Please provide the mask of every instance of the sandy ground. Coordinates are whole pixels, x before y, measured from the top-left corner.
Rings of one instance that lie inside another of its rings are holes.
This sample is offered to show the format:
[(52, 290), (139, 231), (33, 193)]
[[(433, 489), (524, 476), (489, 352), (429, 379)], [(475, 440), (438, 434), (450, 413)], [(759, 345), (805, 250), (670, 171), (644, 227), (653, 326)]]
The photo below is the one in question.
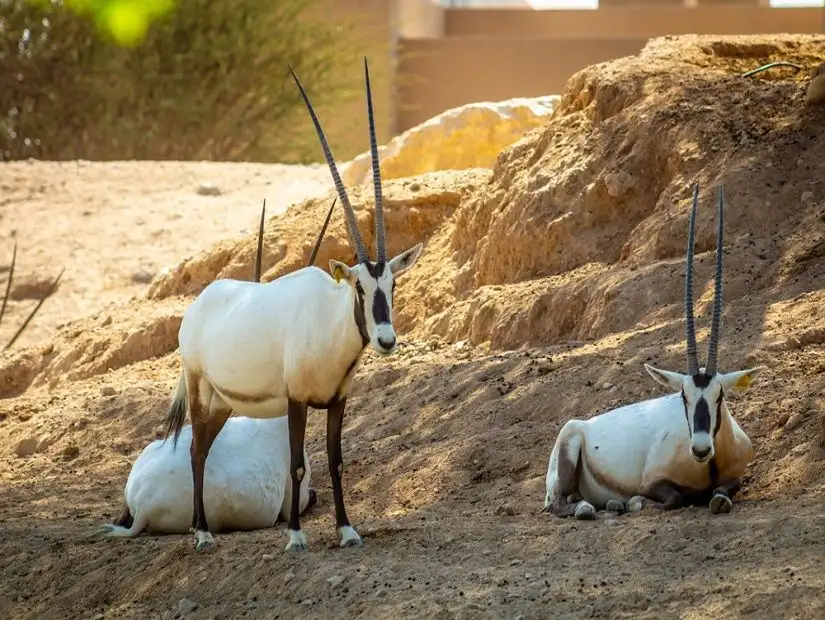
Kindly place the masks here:
[[(219, 163), (160, 162), (150, 167), (137, 162), (26, 162), (4, 163), (0, 177), (0, 238), (5, 239), (0, 264), (7, 265), (12, 253), (12, 237), (18, 241), (17, 292), (29, 308), (36, 302), (29, 301), (65, 267), (59, 304), (45, 303), (36, 320), (18, 343), (23, 346), (45, 339), (48, 324), (60, 324), (97, 311), (110, 302), (126, 299), (143, 291), (147, 282), (159, 272), (219, 241), (257, 228), (262, 200), (266, 198), (268, 214), (276, 214), (304, 198), (327, 192), (330, 177), (326, 167)], [(199, 195), (198, 187), (210, 183), (220, 191), (220, 195)], [(11, 335), (9, 324), (0, 333)]]
[[(157, 435), (180, 367), (174, 351), (180, 315), (198, 288), (221, 273), (249, 277), (254, 229), (262, 196), (280, 206), (316, 195), (267, 223), (267, 278), (301, 265), (328, 204), (328, 172), (271, 166), (140, 162), (104, 164), (16, 163), (1, 166), (3, 235), (17, 231), (22, 288), (1, 331), (8, 335), (30, 304), (40, 274), (49, 277), (66, 264), (66, 281), (16, 349), (0, 358), (0, 499), (0, 617), (5, 618), (685, 618), (822, 618), (825, 614), (823, 548), (825, 537), (825, 253), (823, 110), (801, 108), (805, 84), (783, 76), (743, 82), (740, 71), (778, 56), (804, 64), (823, 49), (822, 39), (769, 37), (657, 41), (640, 59), (624, 59), (574, 75), (555, 119), (503, 153), (492, 171), (435, 174), (385, 185), (391, 253), (425, 239), (422, 261), (397, 286), (400, 349), (387, 360), (367, 352), (348, 403), (343, 442), (347, 507), (367, 546), (359, 550), (337, 549), (321, 414), (312, 414), (307, 439), (318, 503), (302, 520), (311, 550), (299, 558), (284, 553), (285, 526), (257, 532), (218, 534), (215, 553), (197, 556), (190, 536), (144, 536), (129, 540), (92, 540), (93, 526), (116, 517), (132, 460)], [(684, 363), (681, 276), (691, 179), (704, 182), (697, 248), (697, 310), (700, 350), (704, 351), (715, 222), (711, 215), (715, 187), (723, 172), (730, 201), (726, 222), (726, 309), (720, 358), (725, 370), (763, 364), (767, 370), (747, 393), (727, 396), (735, 416), (754, 442), (755, 454), (731, 514), (714, 517), (701, 508), (574, 522), (541, 514), (547, 459), (563, 422), (663, 392), (642, 371), (642, 361), (681, 371)], [(351, 259), (339, 213), (319, 261)], [(364, 232), (371, 226), (368, 190), (353, 197)], [(224, 192), (218, 197), (196, 195), (201, 180), (213, 181)], [(159, 275), (150, 285), (133, 279), (140, 270)]]

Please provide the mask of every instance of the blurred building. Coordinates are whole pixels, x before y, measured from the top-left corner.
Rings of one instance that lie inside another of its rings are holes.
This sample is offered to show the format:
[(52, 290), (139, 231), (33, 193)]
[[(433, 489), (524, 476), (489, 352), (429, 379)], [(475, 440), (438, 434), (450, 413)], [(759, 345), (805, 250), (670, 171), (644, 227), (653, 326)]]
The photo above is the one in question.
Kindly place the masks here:
[(637, 53), (651, 37), (681, 34), (716, 34), (825, 33), (825, 10), (822, 0), (334, 0), (338, 10), (362, 16), (365, 32), (371, 42), (371, 63), (382, 76), (376, 104), (383, 112), (380, 131), (384, 140), (447, 109), (473, 101), (497, 101), (519, 96), (536, 96), (561, 93), (570, 75), (591, 64)]

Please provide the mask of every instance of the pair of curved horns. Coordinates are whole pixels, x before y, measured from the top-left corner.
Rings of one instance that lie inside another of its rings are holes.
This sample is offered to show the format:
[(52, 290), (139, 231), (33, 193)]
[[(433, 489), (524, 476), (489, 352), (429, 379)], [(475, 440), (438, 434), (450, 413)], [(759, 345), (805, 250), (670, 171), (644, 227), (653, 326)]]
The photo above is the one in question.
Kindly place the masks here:
[[(261, 279), (263, 242), (265, 219), (265, 200), (264, 198), (259, 227), (257, 248), (254, 268), (253, 281), (259, 283)], [(314, 263), (325, 233), (337, 200), (336, 197), (332, 202), (322, 227), (317, 237), (308, 261), (307, 266), (312, 266)]]
[[(6, 345), (4, 346), (3, 351), (9, 349), (17, 340), (27, 327), (47, 298), (54, 293), (65, 270), (65, 267), (51, 283), (46, 291), (40, 299), (37, 304), (24, 321)], [(0, 309), (0, 324), (5, 314), (8, 300), (10, 295), (16, 262), (17, 250), (17, 242), (15, 239), (11, 263), (9, 268), (8, 279), (5, 292)]]
[[(289, 70), (301, 94), (311, 118), (320, 142), (338, 194), (344, 208), (346, 225), (351, 240), (355, 248), (359, 262), (365, 262), (369, 260), (365, 245), (358, 229), (354, 212), (339, 174), (327, 140), (313, 107), (303, 87), (290, 65)], [(365, 57), (364, 64), (370, 139), (370, 147), (375, 198), (375, 229), (377, 253), (377, 262), (386, 262), (385, 230), (380, 165), (378, 154), (368, 64)]]
[[(719, 191), (715, 283), (711, 328), (705, 373), (712, 376), (717, 373), (717, 358), (723, 298), (722, 272), (723, 266), (723, 241), (724, 185), (721, 185)], [(687, 346), (688, 370), (689, 375), (696, 375), (700, 372), (697, 354), (693, 297), (693, 267), (696, 213), (698, 204), (699, 188), (697, 183), (694, 187), (693, 201), (690, 218), (686, 266), (685, 289), (686, 332)]]

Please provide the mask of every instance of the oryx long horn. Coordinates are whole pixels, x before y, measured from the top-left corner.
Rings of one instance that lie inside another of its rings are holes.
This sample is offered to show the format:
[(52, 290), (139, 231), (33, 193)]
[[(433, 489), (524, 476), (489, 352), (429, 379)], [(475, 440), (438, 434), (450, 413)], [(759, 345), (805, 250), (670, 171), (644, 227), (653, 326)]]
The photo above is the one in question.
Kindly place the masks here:
[(1, 324), (6, 311), (7, 303), (10, 295), (16, 262), (17, 251), (18, 247), (16, 239), (14, 242), (12, 258), (10, 265), (7, 284), (4, 296), (2, 302), (2, 307), (0, 307), (0, 322)]
[(380, 163), (378, 153), (375, 128), (373, 107), (367, 58), (365, 56), (364, 64), (370, 139), (371, 159), (372, 165), (375, 201), (374, 213), (377, 256), (377, 263), (386, 261), (385, 230)]
[(312, 105), (297, 76), (290, 66), (289, 70), (297, 85), (310, 115), (318, 136), (338, 194), (344, 208), (346, 225), (350, 237), (356, 251), (359, 262), (366, 262), (368, 257), (364, 243), (358, 230), (354, 212), (348, 198), (347, 194), (325, 136)]
[(693, 267), (695, 232), (695, 223), (698, 203), (699, 187), (697, 182), (694, 187), (694, 193), (689, 225), (688, 244), (686, 262), (684, 303), (685, 304), (688, 374), (695, 375), (699, 372), (696, 343), (694, 308), (693, 297)]
[(253, 282), (259, 283), (261, 278), (262, 259), (263, 241), (265, 218), (265, 198), (263, 202), (258, 234), (256, 257), (253, 274)]
[(308, 261), (307, 266), (312, 266), (314, 263), (320, 247), (337, 200), (337, 198), (334, 198), (326, 216), (325, 220), (314, 245)]
[(719, 191), (717, 241), (714, 298), (711, 328), (706, 368), (706, 373), (710, 375), (716, 374), (717, 370), (718, 347), (722, 314), (723, 296), (723, 233), (724, 191), (724, 185), (721, 185)]

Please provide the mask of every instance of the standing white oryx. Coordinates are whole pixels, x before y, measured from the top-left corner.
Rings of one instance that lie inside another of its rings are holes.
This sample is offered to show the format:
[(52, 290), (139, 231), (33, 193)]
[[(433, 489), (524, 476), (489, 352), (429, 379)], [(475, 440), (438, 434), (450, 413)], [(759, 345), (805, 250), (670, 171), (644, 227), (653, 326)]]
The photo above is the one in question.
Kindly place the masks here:
[[(268, 419), (256, 419), (241, 416), (229, 418), (213, 444), (205, 471), (208, 475), (205, 482), (204, 505), (210, 526), (215, 530), (247, 530), (272, 527), (279, 518), (287, 520), (291, 506), (290, 459), (287, 420), (283, 417)], [(191, 525), (194, 490), (190, 459), (171, 442), (156, 440), (145, 447), (133, 464), (124, 487), (124, 501), (119, 514), (113, 523), (100, 525), (93, 532), (94, 536), (119, 537), (135, 537), (145, 530), (152, 534), (186, 533)], [(310, 487), (311, 470), (307, 462), (306, 475), (301, 484), (299, 507), (302, 512), (316, 503), (316, 493)], [(260, 283), (265, 215), (265, 200), (261, 214), (253, 281)], [(308, 266), (313, 264), (335, 205), (334, 199), (309, 257)], [(192, 427), (185, 425), (177, 436), (191, 443)]]
[(341, 482), (342, 474), (341, 436), (345, 404), (360, 358), (368, 342), (381, 356), (394, 352), (397, 337), (392, 323), (392, 299), (396, 278), (414, 265), (423, 247), (420, 243), (388, 261), (386, 257), (381, 183), (368, 70), (365, 58), (365, 75), (374, 184), (377, 262), (370, 261), (356, 223), (355, 216), (320, 124), (300, 83), (292, 71), (316, 129), (346, 216), (346, 225), (359, 261), (353, 268), (338, 260), (329, 260), (333, 277), (316, 267), (307, 267), (262, 284), (223, 279), (209, 284), (185, 311), (178, 336), (183, 367), (179, 384), (167, 416), (169, 432), (179, 433), (188, 409), (192, 424), (191, 461), (194, 485), (194, 508), (193, 523), (199, 552), (215, 545), (205, 515), (203, 500), (204, 466), (211, 446), (232, 410), (249, 417), (267, 418), (288, 415), (292, 501), (288, 526), (289, 540), (286, 550), (305, 551), (308, 544), (299, 524), (299, 489), (305, 470), (303, 450), (308, 407), (327, 409), (327, 451), (334, 498), (336, 521), (342, 547), (363, 545), (360, 537), (347, 519)]
[(699, 187), (694, 192), (690, 221), (686, 266), (685, 301), (688, 371), (686, 375), (645, 365), (646, 370), (656, 381), (677, 393), (624, 406), (585, 420), (570, 420), (561, 429), (549, 460), (546, 481), (545, 509), (561, 517), (574, 515), (579, 519), (593, 519), (597, 509), (637, 511), (649, 503), (665, 509), (675, 509), (687, 505), (708, 505), (713, 514), (730, 512), (734, 495), (740, 490), (742, 477), (753, 452), (750, 440), (733, 418), (724, 399), (725, 391), (734, 388), (746, 388), (763, 367), (721, 374), (717, 373), (717, 354), (722, 307), (723, 232), (724, 187), (719, 192), (715, 287), (707, 366), (700, 369), (697, 359), (693, 299), (693, 264), (695, 225)]

